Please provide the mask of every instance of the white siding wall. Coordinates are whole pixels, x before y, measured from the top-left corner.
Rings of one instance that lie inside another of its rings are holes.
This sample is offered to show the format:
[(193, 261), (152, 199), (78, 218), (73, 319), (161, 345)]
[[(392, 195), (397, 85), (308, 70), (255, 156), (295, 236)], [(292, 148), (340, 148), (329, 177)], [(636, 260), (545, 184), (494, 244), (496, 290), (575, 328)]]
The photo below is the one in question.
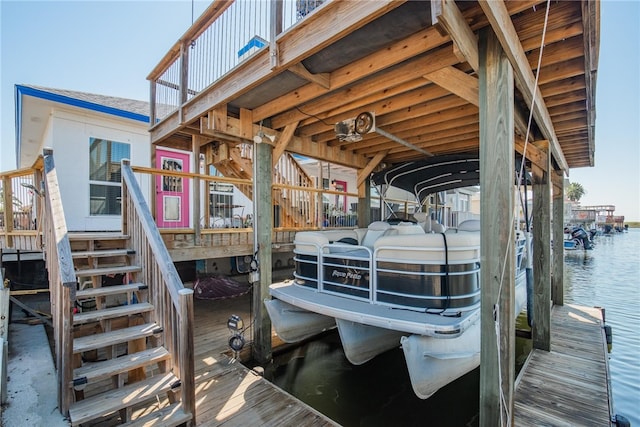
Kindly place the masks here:
[[(48, 128), (52, 130), (44, 139), (45, 146), (52, 147), (54, 151), (54, 156), (67, 225), (69, 231), (112, 231), (121, 229), (121, 216), (89, 216), (89, 141), (91, 137), (100, 138), (130, 144), (131, 165), (142, 166), (150, 166), (150, 140), (147, 124), (86, 111), (81, 113), (70, 110), (55, 109), (52, 114)], [(143, 189), (148, 201), (149, 187), (149, 180), (144, 179), (142, 185)]]

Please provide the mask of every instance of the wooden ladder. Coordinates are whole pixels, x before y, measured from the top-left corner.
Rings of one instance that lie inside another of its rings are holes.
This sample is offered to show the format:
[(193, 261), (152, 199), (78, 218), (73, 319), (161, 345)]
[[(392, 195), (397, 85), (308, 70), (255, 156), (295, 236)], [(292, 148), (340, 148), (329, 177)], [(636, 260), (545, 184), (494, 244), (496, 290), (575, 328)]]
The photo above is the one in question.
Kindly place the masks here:
[[(119, 416), (122, 424), (130, 426), (156, 425), (175, 426), (185, 423), (191, 419), (191, 415), (183, 410), (179, 397), (180, 379), (169, 369), (171, 356), (163, 342), (163, 329), (153, 320), (155, 307), (149, 303), (148, 288), (147, 284), (136, 282), (136, 275), (142, 269), (135, 264), (136, 252), (128, 248), (128, 236), (118, 233), (77, 233), (69, 236), (79, 289), (76, 293), (76, 306), (73, 317), (74, 336), (73, 340), (74, 368), (73, 381), (68, 385), (74, 389), (76, 400), (69, 408), (69, 417), (72, 426), (91, 425), (109, 417)], [(131, 419), (139, 408), (146, 415)]]

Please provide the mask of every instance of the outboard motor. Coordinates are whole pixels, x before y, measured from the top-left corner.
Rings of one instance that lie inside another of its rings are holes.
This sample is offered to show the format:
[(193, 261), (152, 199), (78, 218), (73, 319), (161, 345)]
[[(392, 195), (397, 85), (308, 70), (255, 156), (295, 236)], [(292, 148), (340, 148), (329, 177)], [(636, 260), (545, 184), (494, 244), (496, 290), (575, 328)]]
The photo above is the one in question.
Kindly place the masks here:
[(585, 250), (592, 249), (592, 245), (588, 234), (585, 230), (580, 227), (577, 227), (570, 230), (567, 228), (565, 228), (564, 232), (569, 233), (574, 240), (579, 240)]

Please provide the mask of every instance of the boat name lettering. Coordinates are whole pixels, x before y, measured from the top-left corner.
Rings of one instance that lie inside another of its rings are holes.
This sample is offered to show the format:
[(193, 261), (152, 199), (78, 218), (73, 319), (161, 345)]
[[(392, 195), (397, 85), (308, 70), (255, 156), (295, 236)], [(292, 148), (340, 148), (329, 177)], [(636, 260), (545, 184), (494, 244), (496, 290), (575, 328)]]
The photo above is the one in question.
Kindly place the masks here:
[(349, 272), (344, 272), (333, 269), (332, 277), (340, 277), (349, 279), (353, 279), (360, 280), (362, 277), (362, 275), (357, 273)]

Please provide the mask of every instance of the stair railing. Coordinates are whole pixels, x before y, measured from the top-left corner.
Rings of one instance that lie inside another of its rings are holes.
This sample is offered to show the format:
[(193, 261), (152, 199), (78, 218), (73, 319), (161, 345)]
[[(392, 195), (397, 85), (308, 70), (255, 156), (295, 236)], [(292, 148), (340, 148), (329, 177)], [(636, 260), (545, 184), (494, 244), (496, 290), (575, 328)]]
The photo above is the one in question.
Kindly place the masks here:
[(51, 309), (54, 333), (55, 353), (57, 373), (58, 405), (62, 414), (66, 416), (73, 401), (73, 391), (70, 385), (73, 378), (73, 311), (77, 279), (75, 273), (65, 218), (52, 149), (44, 149), (44, 195), (43, 236), (50, 291)]
[(172, 370), (181, 380), (181, 399), (184, 411), (192, 414), (192, 425), (195, 425), (195, 379), (193, 325), (193, 290), (184, 287), (153, 218), (151, 212), (133, 172), (129, 160), (122, 160), (122, 232), (129, 236), (131, 249), (135, 250), (137, 262), (143, 270), (138, 275), (139, 280), (148, 286), (150, 303), (154, 305), (155, 322), (162, 328), (165, 346), (171, 355)]

